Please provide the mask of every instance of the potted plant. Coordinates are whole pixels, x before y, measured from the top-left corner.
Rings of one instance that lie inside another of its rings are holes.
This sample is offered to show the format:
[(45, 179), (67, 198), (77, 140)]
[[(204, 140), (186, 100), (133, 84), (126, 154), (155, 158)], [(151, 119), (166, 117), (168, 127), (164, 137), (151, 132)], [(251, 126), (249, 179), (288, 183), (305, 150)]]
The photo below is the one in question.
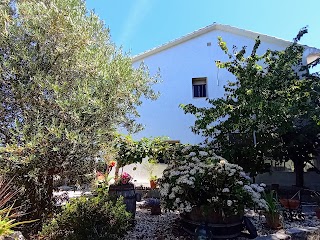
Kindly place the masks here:
[(153, 174), (155, 166), (157, 162), (157, 161), (153, 159), (150, 159), (143, 165), (144, 167), (147, 171), (149, 175), (149, 177), (150, 185), (151, 189), (155, 189), (157, 186), (157, 181), (158, 177), (157, 176)]
[(132, 213), (132, 217), (134, 218), (135, 217), (136, 207), (136, 200), (135, 187), (133, 183), (132, 182), (132, 176), (125, 172), (123, 172), (119, 177), (115, 179), (115, 183), (110, 185), (108, 191), (110, 196), (119, 197), (123, 196), (123, 200), (126, 206), (127, 211)]
[(155, 175), (151, 175), (149, 179), (150, 183), (150, 185), (151, 189), (155, 189), (157, 187), (157, 183), (158, 177)]
[(279, 229), (282, 227), (279, 210), (278, 209), (278, 203), (276, 195), (276, 192), (273, 190), (269, 191), (271, 192), (265, 193), (263, 194), (265, 202), (266, 200), (267, 207), (264, 213), (266, 220), (267, 225), (272, 229)]
[[(242, 227), (242, 219), (245, 206), (249, 208), (256, 206), (263, 209), (267, 207), (265, 201), (261, 195), (264, 190), (265, 185), (252, 184), (250, 177), (245, 174), (240, 166), (230, 163), (221, 157), (217, 156), (211, 149), (200, 146), (186, 146), (181, 149), (181, 154), (169, 163), (167, 168), (163, 171), (163, 177), (159, 180), (160, 184), (160, 192), (164, 207), (169, 210), (179, 210), (182, 221), (186, 222), (196, 222), (193, 227), (194, 231), (201, 222), (207, 222), (211, 227), (214, 223), (219, 229), (211, 229), (213, 233), (223, 232), (232, 238), (240, 235)], [(237, 232), (231, 232), (236, 228)]]
[(144, 206), (144, 208), (150, 208), (151, 212), (151, 215), (160, 215), (161, 213), (161, 209), (160, 200), (156, 198), (148, 198), (145, 203)]

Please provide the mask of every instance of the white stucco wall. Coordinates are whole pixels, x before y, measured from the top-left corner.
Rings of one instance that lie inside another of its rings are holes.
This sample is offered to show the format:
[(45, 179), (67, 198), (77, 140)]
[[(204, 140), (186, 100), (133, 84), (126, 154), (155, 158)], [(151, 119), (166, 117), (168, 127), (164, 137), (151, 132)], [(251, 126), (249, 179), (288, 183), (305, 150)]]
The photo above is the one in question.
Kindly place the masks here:
[[(275, 184), (279, 184), (280, 187), (290, 187), (294, 185), (295, 181), (295, 173), (293, 172), (282, 172), (275, 171), (275, 172), (260, 174), (255, 179), (257, 183), (264, 183), (268, 185)], [(305, 172), (304, 175), (304, 186), (317, 191), (320, 191), (320, 175), (314, 172)]]
[[(196, 135), (191, 132), (190, 126), (193, 126), (195, 118), (191, 114), (185, 115), (178, 105), (191, 103), (197, 106), (208, 106), (204, 98), (193, 98), (192, 93), (192, 78), (203, 77), (207, 77), (207, 95), (210, 99), (224, 96), (224, 86), (228, 80), (234, 80), (233, 76), (224, 69), (218, 69), (215, 65), (215, 60), (227, 61), (227, 57), (218, 46), (218, 36), (221, 36), (231, 50), (233, 45), (239, 46), (239, 51), (242, 46), (248, 46), (247, 50), (250, 53), (254, 43), (253, 39), (217, 30), (202, 35), (180, 44), (147, 57), (143, 61), (149, 68), (151, 74), (155, 74), (160, 67), (161, 78), (163, 81), (154, 88), (162, 93), (157, 101), (153, 101), (145, 100), (142, 105), (138, 110), (141, 115), (139, 121), (145, 126), (145, 130), (133, 136), (138, 139), (143, 137), (167, 136), (173, 140), (179, 140), (183, 143), (189, 143), (193, 144), (203, 141), (203, 137)], [(257, 52), (261, 54), (265, 52), (268, 48), (280, 50), (284, 48), (273, 43), (263, 42)], [(141, 61), (133, 62), (133, 66), (137, 67)], [(209, 41), (212, 46), (206, 46)]]
[[(125, 172), (131, 175), (133, 179), (133, 183), (137, 186), (141, 186), (148, 187), (150, 186), (150, 182), (149, 179), (151, 175), (156, 176), (159, 178), (161, 178), (163, 174), (163, 172), (166, 168), (168, 164), (152, 164), (148, 163), (148, 159), (146, 158), (144, 159), (143, 159), (141, 165), (140, 163), (127, 165), (120, 169), (119, 173)], [(115, 173), (115, 169), (114, 169), (110, 172), (110, 176), (114, 177)], [(114, 178), (111, 182), (112, 183), (114, 182)], [(152, 172), (150, 171), (152, 168)]]

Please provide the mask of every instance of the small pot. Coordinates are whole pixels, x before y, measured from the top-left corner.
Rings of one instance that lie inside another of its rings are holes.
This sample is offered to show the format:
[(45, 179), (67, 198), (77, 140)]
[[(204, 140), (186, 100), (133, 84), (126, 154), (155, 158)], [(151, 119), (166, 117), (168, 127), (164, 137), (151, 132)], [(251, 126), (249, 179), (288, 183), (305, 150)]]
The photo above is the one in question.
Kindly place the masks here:
[(142, 194), (140, 193), (135, 193), (136, 201), (139, 202), (142, 200)]
[(155, 189), (157, 187), (157, 183), (156, 180), (150, 180), (150, 185), (151, 189)]
[(266, 221), (267, 225), (272, 229), (277, 230), (277, 229), (281, 229), (282, 227), (280, 216), (280, 214), (278, 213), (265, 213)]
[(161, 213), (161, 207), (159, 206), (152, 206), (151, 209), (151, 215), (160, 215)]
[(318, 219), (320, 219), (320, 208), (319, 206), (316, 210), (315, 208), (315, 212)]

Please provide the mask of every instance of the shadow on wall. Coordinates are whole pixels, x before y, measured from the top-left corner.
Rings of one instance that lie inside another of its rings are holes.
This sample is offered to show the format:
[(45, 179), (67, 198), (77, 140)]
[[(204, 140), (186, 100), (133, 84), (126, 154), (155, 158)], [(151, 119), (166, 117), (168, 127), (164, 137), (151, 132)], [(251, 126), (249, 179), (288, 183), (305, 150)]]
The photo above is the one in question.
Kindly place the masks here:
[[(290, 187), (295, 184), (295, 173), (293, 172), (286, 172), (278, 171), (280, 172), (274, 171), (276, 172), (260, 174), (256, 177), (256, 182), (259, 183), (264, 183), (268, 185), (274, 184), (278, 184), (281, 186)], [(314, 172), (306, 172), (305, 171), (304, 176), (305, 187), (309, 188), (313, 190), (320, 191), (320, 174), (318, 174)]]
[[(153, 169), (152, 167), (152, 172), (150, 172), (150, 165), (147, 158), (144, 158), (141, 164), (131, 164), (124, 167), (119, 170), (120, 175), (122, 171), (125, 172), (129, 173), (133, 178), (133, 182), (136, 186), (140, 186), (149, 187), (150, 183), (149, 179), (151, 175), (154, 175), (158, 177), (162, 177), (163, 172), (166, 168), (168, 164), (154, 164)], [(114, 176), (115, 170), (114, 168), (110, 173), (109, 176)], [(111, 183), (113, 182), (112, 180)]]

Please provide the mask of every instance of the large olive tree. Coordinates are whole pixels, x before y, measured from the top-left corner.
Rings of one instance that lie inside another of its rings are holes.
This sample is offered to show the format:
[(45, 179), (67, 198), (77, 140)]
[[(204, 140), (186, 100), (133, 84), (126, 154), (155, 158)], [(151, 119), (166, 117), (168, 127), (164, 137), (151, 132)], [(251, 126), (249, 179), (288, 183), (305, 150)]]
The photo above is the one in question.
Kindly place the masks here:
[(158, 81), (158, 76), (151, 77), (143, 65), (136, 69), (132, 68), (131, 58), (116, 47), (110, 38), (109, 30), (95, 14), (87, 11), (84, 1), (80, 0), (32, 0), (16, 1), (2, 0), (0, 4), (0, 139), (0, 167), (2, 174), (14, 175), (15, 185), (23, 187), (25, 204), (29, 213), (28, 218), (36, 218), (43, 219), (52, 207), (53, 176), (70, 170), (76, 176), (85, 172), (93, 167), (95, 157), (99, 152), (101, 145), (112, 140), (115, 129), (122, 126), (131, 131), (139, 130), (139, 125), (134, 120), (138, 115), (136, 107), (141, 104), (141, 97), (156, 99), (158, 95), (152, 89), (152, 85)]

